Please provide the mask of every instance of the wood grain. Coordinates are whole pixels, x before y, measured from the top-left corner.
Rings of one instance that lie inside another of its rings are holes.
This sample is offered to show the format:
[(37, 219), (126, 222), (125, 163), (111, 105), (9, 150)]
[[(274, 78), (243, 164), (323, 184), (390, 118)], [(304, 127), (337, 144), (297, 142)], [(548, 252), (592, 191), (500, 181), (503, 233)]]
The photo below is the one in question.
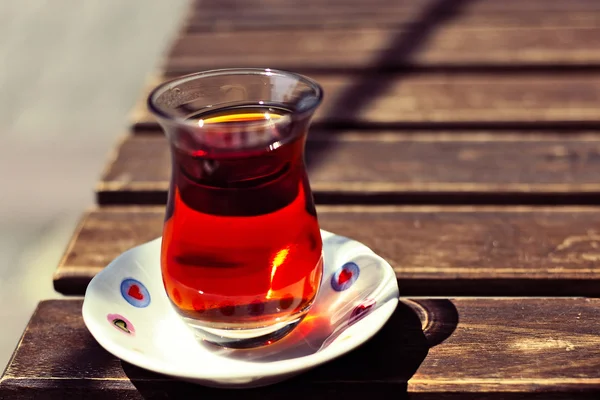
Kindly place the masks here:
[[(598, 105), (600, 101), (600, 73), (593, 72), (583, 73), (566, 72), (561, 74), (541, 73), (532, 75), (500, 73), (440, 74), (416, 73), (406, 74), (313, 76), (323, 87), (326, 97), (315, 115), (313, 126), (341, 127), (438, 128), (448, 127), (466, 129), (488, 127), (498, 128), (507, 127), (561, 127), (582, 126), (599, 127)], [(132, 115), (132, 120), (135, 129), (160, 130), (154, 118), (150, 115), (145, 105), (147, 95), (143, 94)], [(150, 90), (162, 78), (151, 82), (148, 88)]]
[[(194, 2), (194, 8), (205, 12), (240, 13), (244, 12), (248, 17), (271, 13), (291, 13), (312, 10), (316, 13), (324, 11), (338, 12), (350, 10), (360, 11), (376, 8), (391, 12), (395, 11), (406, 12), (413, 10), (418, 10), (447, 1), (431, 0), (372, 0), (368, 4), (360, 0), (332, 0), (325, 2), (321, 0), (305, 0), (300, 6), (295, 0), (199, 0)], [(586, 11), (600, 11), (600, 5), (594, 0), (529, 0), (525, 1), (519, 0), (505, 0), (501, 2), (494, 0), (482, 0), (470, 1), (458, 0), (453, 2), (458, 4), (464, 12), (473, 13), (492, 13), (505, 12), (526, 13), (531, 12), (536, 13), (544, 11), (562, 12), (571, 10)]]
[[(425, 8), (406, 8), (402, 9), (371, 5), (369, 8), (355, 7), (319, 7), (323, 2), (306, 7), (299, 7), (293, 10), (273, 7), (261, 8), (259, 13), (248, 9), (241, 12), (227, 12), (217, 9), (197, 8), (188, 15), (182, 33), (208, 32), (257, 31), (277, 31), (300, 30), (311, 28), (324, 32), (334, 29), (378, 28), (397, 29), (411, 28), (420, 23), (425, 23), (419, 19), (424, 15)], [(500, 10), (493, 12), (484, 12), (467, 7), (460, 7), (451, 13), (442, 10), (438, 18), (445, 17), (447, 24), (458, 25), (470, 28), (489, 28), (498, 29), (512, 27), (594, 27), (600, 17), (600, 10), (582, 10), (578, 9), (548, 10), (544, 9), (524, 11)], [(445, 25), (435, 27), (437, 31), (445, 29)], [(452, 7), (452, 2), (446, 2), (446, 7)]]
[[(318, 208), (321, 228), (361, 241), (390, 262), (398, 277), (402, 295), (434, 296), (479, 295), (517, 295), (522, 296), (549, 295), (600, 296), (600, 229), (600, 207), (549, 207), (368, 207), (324, 206)], [(73, 238), (54, 276), (55, 289), (64, 294), (83, 294), (90, 279), (123, 251), (161, 235), (164, 207), (111, 207), (90, 211), (84, 217), (77, 233)]]
[(409, 399), (596, 399), (600, 388), (600, 300), (575, 298), (506, 299), (402, 299), (393, 316), (379, 333), (365, 345), (342, 357), (288, 381), (262, 389), (231, 391), (210, 389), (181, 382), (143, 370), (119, 360), (101, 348), (87, 330), (81, 318), (81, 300), (55, 300), (40, 303), (0, 383), (0, 398), (13, 399), (118, 399), (216, 398), (228, 399), (303, 398), (328, 399), (333, 395), (351, 399), (394, 394), (394, 398)]
[[(419, 23), (418, 17), (422, 14), (422, 10), (412, 10), (400, 13), (380, 8), (334, 10), (328, 8), (320, 11), (299, 9), (292, 12), (275, 15), (268, 13), (259, 14), (250, 18), (246, 15), (240, 14), (207, 12), (203, 10), (199, 10), (188, 16), (182, 34), (205, 32), (275, 31), (302, 30), (310, 28), (324, 32), (335, 29), (355, 29), (368, 28), (391, 29), (410, 29)], [(502, 11), (491, 13), (468, 13), (462, 12), (449, 19), (448, 23), (455, 24), (470, 28), (493, 28), (497, 29), (533, 26), (542, 28), (547, 27), (565, 28), (574, 27), (595, 27), (600, 16), (599, 11), (580, 11), (566, 10), (558, 12), (542, 10), (534, 13), (518, 13)], [(436, 30), (443, 30), (445, 26), (439, 26)]]
[[(306, 147), (306, 157), (311, 185), (317, 202), (330, 204), (349, 203), (369, 203), (502, 204), (567, 203), (571, 204), (600, 203), (600, 136), (590, 133), (565, 135), (522, 132), (500, 135), (489, 132), (463, 134), (420, 132), (405, 133), (379, 131), (365, 132), (338, 132), (313, 130), (310, 134)], [(171, 171), (170, 153), (166, 139), (161, 135), (127, 136), (116, 151), (96, 188), (99, 204), (165, 204)]]
[(525, 25), (509, 28), (489, 26), (478, 28), (465, 28), (460, 21), (424, 33), (418, 28), (400, 30), (364, 29), (319, 30), (315, 29), (285, 31), (227, 32), (214, 32), (187, 34), (175, 42), (169, 53), (165, 68), (167, 74), (183, 74), (201, 70), (234, 67), (264, 67), (317, 72), (363, 70), (392, 70), (402, 68), (456, 68), (506, 67), (510, 68), (540, 66), (581, 66), (600, 65), (600, 11), (597, 19), (590, 28), (581, 26), (563, 28), (554, 26)]

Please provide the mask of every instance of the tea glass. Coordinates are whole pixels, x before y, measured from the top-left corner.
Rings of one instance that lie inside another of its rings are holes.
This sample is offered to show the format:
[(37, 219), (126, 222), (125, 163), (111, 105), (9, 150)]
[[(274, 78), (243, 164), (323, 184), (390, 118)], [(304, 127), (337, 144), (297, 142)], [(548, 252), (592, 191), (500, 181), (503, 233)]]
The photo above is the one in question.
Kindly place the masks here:
[(304, 162), (304, 146), (311, 118), (322, 100), (322, 89), (315, 81), (294, 73), (268, 69), (223, 69), (192, 74), (161, 84), (149, 94), (148, 105), (167, 137), (171, 153), (171, 176), (162, 238), (161, 265), (164, 288), (175, 309), (200, 339), (229, 348), (250, 348), (265, 345), (281, 339), (298, 325), (308, 312), (319, 289), (322, 273), (322, 243), (317, 216)]

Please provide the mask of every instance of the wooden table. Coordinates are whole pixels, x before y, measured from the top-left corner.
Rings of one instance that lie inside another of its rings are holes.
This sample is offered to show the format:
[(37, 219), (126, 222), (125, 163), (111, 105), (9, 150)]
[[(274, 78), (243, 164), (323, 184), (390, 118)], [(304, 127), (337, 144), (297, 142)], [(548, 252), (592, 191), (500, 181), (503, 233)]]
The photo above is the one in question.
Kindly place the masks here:
[[(322, 228), (361, 240), (391, 262), (397, 274), (402, 298), (394, 317), (376, 337), (356, 351), (287, 382), (263, 389), (244, 391), (223, 391), (188, 385), (140, 369), (116, 359), (96, 344), (81, 319), (81, 298), (40, 302), (0, 383), (0, 399), (11, 399), (130, 399), (208, 397), (233, 398), (360, 398), (381, 395), (415, 399), (597, 399), (600, 395), (600, 299), (600, 199), (600, 2), (589, 0), (402, 0), (302, 0), (206, 0), (193, 2), (180, 35), (169, 50), (160, 70), (148, 80), (148, 89), (166, 78), (202, 69), (241, 66), (282, 68), (306, 73), (324, 85), (327, 99), (317, 113), (307, 146), (307, 162)], [(132, 113), (131, 129), (117, 146), (97, 186), (98, 205), (85, 214), (54, 276), (55, 288), (63, 294), (81, 296), (92, 277), (122, 251), (160, 235), (168, 185), (169, 153), (159, 127), (145, 109), (146, 89)]]

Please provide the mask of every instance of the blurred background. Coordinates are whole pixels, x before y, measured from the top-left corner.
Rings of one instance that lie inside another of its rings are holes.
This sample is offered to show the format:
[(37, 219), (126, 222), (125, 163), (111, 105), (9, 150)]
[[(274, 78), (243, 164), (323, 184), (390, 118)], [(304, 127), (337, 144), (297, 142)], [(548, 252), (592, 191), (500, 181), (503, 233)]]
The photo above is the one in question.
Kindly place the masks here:
[(38, 300), (59, 297), (53, 290), (51, 277), (83, 210), (93, 205), (93, 189), (105, 163), (110, 149), (125, 131), (129, 111), (134, 104), (147, 77), (157, 65), (161, 54), (174, 35), (184, 11), (185, 0), (21, 0), (0, 2), (0, 188), (0, 354), (0, 367), (4, 368)]

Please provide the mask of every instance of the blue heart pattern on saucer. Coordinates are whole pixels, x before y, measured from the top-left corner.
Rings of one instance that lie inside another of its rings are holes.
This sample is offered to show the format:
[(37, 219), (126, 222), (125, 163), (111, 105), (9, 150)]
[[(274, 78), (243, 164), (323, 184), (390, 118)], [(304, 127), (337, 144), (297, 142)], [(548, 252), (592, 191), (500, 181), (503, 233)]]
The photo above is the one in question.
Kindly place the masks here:
[(360, 270), (357, 264), (353, 262), (349, 262), (345, 264), (334, 273), (331, 279), (331, 285), (334, 290), (340, 292), (345, 290), (351, 287), (355, 283), (359, 276)]
[(139, 281), (135, 279), (131, 278), (127, 278), (122, 281), (120, 287), (121, 293), (124, 299), (130, 304), (135, 307), (140, 308), (144, 308), (148, 306), (151, 302), (151, 298), (150, 294), (145, 286)]

